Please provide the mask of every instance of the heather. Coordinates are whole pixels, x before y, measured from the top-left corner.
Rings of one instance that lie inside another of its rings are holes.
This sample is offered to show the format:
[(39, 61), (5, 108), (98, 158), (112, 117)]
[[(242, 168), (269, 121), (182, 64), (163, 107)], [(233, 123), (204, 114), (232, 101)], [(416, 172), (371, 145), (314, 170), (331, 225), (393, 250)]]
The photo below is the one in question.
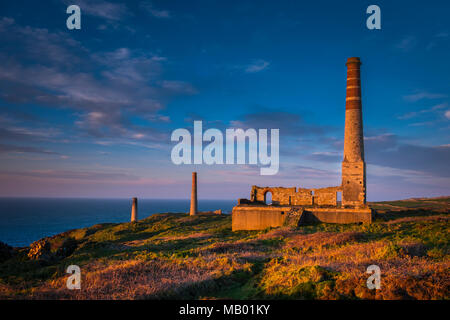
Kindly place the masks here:
[[(449, 299), (449, 215), (450, 197), (371, 203), (378, 213), (373, 224), (365, 225), (310, 224), (295, 228), (286, 227), (261, 231), (231, 232), (231, 215), (217, 215), (157, 214), (136, 223), (104, 224), (68, 231), (50, 238), (44, 238), (28, 247), (12, 248), (6, 246), (0, 262), (0, 299), (263, 299)], [(72, 264), (80, 266), (82, 274), (81, 290), (67, 290), (65, 269)], [(366, 267), (376, 263), (381, 269), (381, 290), (369, 290), (366, 285)]]

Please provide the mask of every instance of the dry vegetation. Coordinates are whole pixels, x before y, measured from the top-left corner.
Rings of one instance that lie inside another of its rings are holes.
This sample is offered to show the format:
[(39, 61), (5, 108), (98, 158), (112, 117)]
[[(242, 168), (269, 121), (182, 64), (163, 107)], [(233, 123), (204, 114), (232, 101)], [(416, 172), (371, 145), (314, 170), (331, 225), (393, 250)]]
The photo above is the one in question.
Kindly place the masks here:
[[(379, 211), (375, 222), (370, 225), (344, 225), (322, 224), (303, 226), (296, 229), (284, 228), (251, 232), (231, 232), (231, 216), (191, 216), (176, 214), (158, 214), (135, 223), (95, 225), (89, 228), (73, 230), (40, 242), (33, 248), (16, 248), (14, 256), (0, 263), (0, 299), (190, 299), (215, 298), (260, 299), (449, 299), (449, 214), (450, 198), (418, 199), (371, 204)], [(72, 264), (80, 265), (82, 273), (81, 290), (67, 290), (65, 268)], [(368, 290), (366, 268), (372, 264), (380, 265), (381, 273), (381, 290)], [(43, 254), (39, 250), (45, 247), (49, 250)]]

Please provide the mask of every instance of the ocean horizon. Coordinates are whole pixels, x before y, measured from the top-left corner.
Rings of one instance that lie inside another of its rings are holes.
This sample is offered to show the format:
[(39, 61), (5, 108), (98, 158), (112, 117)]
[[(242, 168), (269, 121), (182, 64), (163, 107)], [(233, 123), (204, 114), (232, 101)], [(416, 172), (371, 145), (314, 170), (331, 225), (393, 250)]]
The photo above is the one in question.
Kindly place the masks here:
[[(121, 223), (130, 221), (131, 209), (131, 198), (31, 198), (22, 198), (0, 198), (0, 240), (12, 246), (19, 247), (27, 246), (34, 241), (73, 229), (88, 227), (100, 223)], [(190, 199), (152, 199), (138, 198), (138, 218), (143, 219), (154, 214), (171, 212), (176, 213), (184, 213), (189, 212), (190, 204)], [(231, 213), (232, 207), (237, 204), (237, 200), (202, 200), (198, 199), (198, 211), (208, 211), (221, 209), (225, 213)]]

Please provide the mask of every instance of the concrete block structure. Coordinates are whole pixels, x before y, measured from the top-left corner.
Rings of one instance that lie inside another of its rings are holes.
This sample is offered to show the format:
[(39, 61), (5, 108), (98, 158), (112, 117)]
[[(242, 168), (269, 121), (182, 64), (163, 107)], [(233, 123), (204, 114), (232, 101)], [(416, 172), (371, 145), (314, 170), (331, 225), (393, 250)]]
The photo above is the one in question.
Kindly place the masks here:
[[(371, 223), (373, 214), (371, 209), (366, 205), (366, 167), (364, 159), (364, 148), (361, 91), (360, 70), (361, 63), (359, 58), (353, 57), (347, 60), (347, 74), (345, 124), (344, 153), (342, 165), (342, 181), (340, 186), (336, 186), (323, 188), (309, 189), (298, 187), (264, 187), (252, 186), (250, 200), (244, 199), (238, 199), (238, 205), (233, 208), (232, 215), (232, 230), (259, 230), (271, 227), (282, 226), (290, 214), (296, 214), (301, 210), (301, 223), (317, 221), (331, 223)], [(272, 195), (272, 204), (266, 204), (267, 195), (270, 191)], [(337, 202), (339, 193), (341, 198), (341, 202)]]

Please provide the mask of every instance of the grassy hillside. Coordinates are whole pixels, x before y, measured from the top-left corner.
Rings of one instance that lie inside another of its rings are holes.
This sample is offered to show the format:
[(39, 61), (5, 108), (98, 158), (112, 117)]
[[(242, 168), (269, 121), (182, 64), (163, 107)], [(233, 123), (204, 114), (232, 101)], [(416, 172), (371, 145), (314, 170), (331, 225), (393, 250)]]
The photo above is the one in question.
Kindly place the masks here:
[[(185, 299), (216, 298), (259, 299), (449, 299), (449, 217), (450, 197), (433, 199), (415, 199), (371, 204), (379, 213), (372, 225), (347, 225), (319, 224), (303, 226), (296, 229), (284, 228), (261, 231), (231, 232), (231, 216), (190, 216), (183, 214), (157, 214), (136, 223), (105, 224), (69, 231), (33, 244), (32, 248), (16, 248), (0, 260), (0, 299), (154, 299), (166, 298)], [(82, 274), (81, 290), (67, 290), (66, 285), (67, 275), (64, 270), (71, 264), (80, 265)], [(366, 267), (374, 263), (381, 267), (381, 290), (369, 290), (366, 286)]]

